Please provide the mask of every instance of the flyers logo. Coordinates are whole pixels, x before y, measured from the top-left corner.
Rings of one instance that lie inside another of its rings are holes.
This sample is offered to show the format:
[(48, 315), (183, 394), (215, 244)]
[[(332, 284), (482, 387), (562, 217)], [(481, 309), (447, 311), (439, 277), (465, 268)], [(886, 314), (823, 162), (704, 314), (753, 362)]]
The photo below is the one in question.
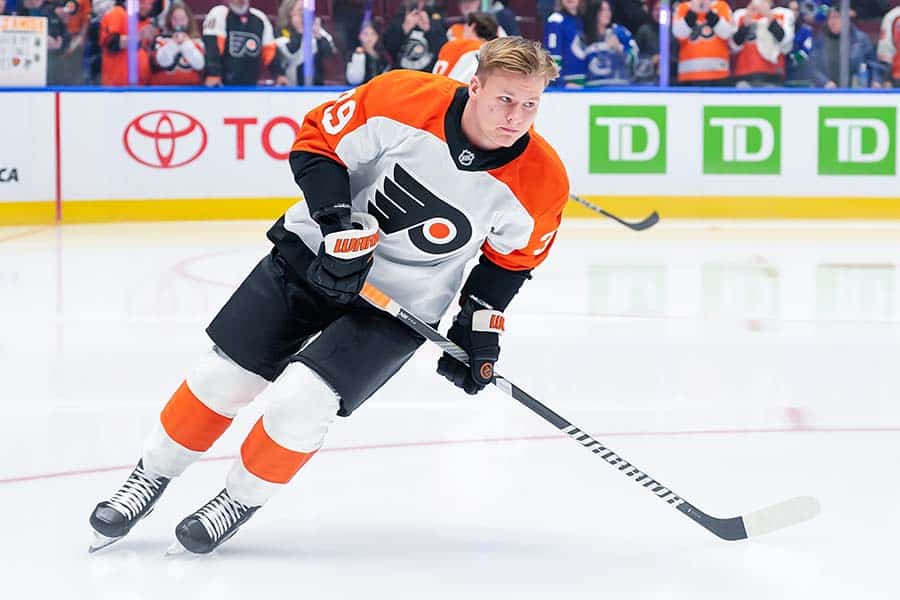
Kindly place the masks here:
[(377, 189), (374, 202), (369, 201), (368, 212), (377, 218), (381, 230), (388, 236), (407, 229), (410, 240), (415, 247), (429, 254), (446, 254), (459, 249), (469, 242), (472, 236), (472, 228), (465, 214), (438, 197), (410, 175), (407, 171), (398, 164), (394, 167), (393, 180), (387, 175), (383, 182), (383, 192)]
[(491, 380), (493, 376), (493, 365), (490, 363), (483, 363), (480, 368), (480, 375), (483, 380)]
[(259, 56), (261, 44), (260, 39), (256, 34), (244, 31), (229, 31), (229, 54), (234, 57), (249, 56)]

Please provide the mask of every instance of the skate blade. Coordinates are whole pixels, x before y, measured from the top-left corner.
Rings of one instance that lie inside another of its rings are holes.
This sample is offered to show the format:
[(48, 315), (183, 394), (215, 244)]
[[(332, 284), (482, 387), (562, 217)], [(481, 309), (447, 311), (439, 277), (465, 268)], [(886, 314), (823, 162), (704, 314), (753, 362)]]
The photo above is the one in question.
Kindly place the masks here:
[(89, 554), (92, 554), (120, 540), (125, 536), (115, 537), (107, 537), (95, 531), (93, 532), (94, 538), (88, 549)]
[(165, 556), (168, 557), (172, 557), (179, 556), (187, 554), (191, 554), (179, 541), (175, 540), (169, 547), (166, 551)]

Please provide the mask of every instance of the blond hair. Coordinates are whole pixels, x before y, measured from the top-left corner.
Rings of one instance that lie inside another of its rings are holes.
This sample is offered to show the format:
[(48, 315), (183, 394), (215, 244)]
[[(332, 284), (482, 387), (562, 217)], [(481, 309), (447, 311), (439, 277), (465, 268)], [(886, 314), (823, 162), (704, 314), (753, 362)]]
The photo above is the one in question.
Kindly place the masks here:
[(495, 39), (484, 43), (479, 52), (479, 62), (476, 75), (482, 83), (491, 72), (497, 69), (529, 76), (542, 76), (546, 83), (559, 77), (559, 68), (548, 52), (537, 41), (529, 40), (519, 36), (510, 36)]

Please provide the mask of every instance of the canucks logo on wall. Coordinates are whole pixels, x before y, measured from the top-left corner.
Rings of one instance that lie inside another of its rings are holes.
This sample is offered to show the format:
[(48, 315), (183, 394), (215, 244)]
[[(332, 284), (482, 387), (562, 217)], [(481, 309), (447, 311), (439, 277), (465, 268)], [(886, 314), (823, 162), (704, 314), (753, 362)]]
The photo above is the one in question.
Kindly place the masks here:
[(460, 211), (435, 195), (398, 164), (394, 167), (393, 178), (386, 176), (383, 182), (383, 191), (376, 190), (374, 202), (369, 201), (368, 212), (377, 218), (381, 230), (388, 236), (406, 230), (412, 243), (416, 248), (430, 254), (447, 254), (464, 246), (472, 238), (472, 229), (468, 218)]

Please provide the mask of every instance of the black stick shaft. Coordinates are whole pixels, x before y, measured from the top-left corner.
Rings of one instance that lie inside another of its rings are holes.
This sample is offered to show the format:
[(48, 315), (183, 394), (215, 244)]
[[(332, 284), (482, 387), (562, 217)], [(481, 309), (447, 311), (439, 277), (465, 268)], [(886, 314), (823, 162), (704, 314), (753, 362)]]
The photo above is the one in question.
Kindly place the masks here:
[(649, 228), (656, 224), (659, 220), (659, 215), (655, 211), (639, 222), (629, 222), (576, 195), (570, 193), (569, 198), (577, 203), (613, 220), (635, 231), (641, 231)]
[[(697, 508), (594, 438), (505, 378), (495, 372), (493, 384), (567, 435), (652, 493), (718, 537), (728, 540), (739, 540), (748, 537), (741, 517), (722, 519), (710, 516)], [(413, 330), (438, 346), (447, 354), (465, 364), (469, 365), (469, 357), (464, 350), (423, 321), (372, 286), (366, 284), (361, 295), (374, 305), (392, 314)]]

